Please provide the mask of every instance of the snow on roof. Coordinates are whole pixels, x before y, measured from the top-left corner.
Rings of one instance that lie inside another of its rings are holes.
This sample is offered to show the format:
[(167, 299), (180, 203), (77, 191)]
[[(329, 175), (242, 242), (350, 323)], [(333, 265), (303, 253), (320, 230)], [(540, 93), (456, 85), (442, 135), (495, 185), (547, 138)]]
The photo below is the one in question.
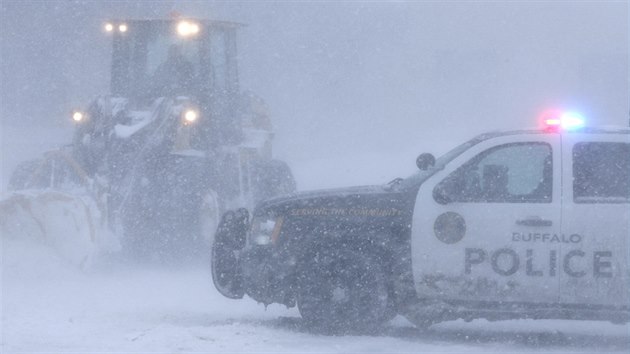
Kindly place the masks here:
[(114, 128), (115, 133), (117, 137), (125, 139), (130, 137), (137, 132), (149, 124), (153, 119), (153, 115), (151, 111), (129, 111), (129, 115), (131, 118), (133, 123), (130, 125), (116, 124)]

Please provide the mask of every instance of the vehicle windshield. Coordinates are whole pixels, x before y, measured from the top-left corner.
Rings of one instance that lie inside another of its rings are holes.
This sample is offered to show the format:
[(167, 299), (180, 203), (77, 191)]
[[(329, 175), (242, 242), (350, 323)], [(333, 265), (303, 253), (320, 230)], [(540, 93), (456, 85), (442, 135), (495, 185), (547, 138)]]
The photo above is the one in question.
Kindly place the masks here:
[(113, 50), (112, 75), (112, 92), (117, 95), (131, 97), (192, 96), (212, 90), (225, 90), (228, 84), (228, 29), (201, 29), (198, 33), (182, 35), (177, 30), (177, 23), (172, 21), (134, 21), (128, 24), (127, 32), (115, 34)]

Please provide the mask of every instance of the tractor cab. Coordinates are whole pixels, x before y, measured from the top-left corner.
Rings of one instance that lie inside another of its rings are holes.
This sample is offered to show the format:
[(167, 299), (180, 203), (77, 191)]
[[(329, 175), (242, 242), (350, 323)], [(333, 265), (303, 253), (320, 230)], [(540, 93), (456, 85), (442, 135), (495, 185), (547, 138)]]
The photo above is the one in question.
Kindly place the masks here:
[(200, 138), (207, 141), (214, 141), (220, 144), (237, 143), (240, 138), (238, 117), (236, 110), (239, 91), (236, 52), (236, 31), (241, 25), (236, 23), (217, 21), (178, 18), (176, 19), (126, 20), (111, 21), (105, 24), (105, 32), (112, 37), (112, 54), (111, 93), (113, 97), (124, 97), (128, 100), (128, 108), (143, 110), (160, 97), (175, 98), (186, 97), (189, 106), (194, 106), (200, 119), (198, 124), (205, 133)]
[(238, 81), (236, 67), (236, 30), (240, 25), (233, 23), (202, 20), (124, 20), (105, 24), (105, 30), (112, 36), (113, 42), (111, 89), (113, 95), (125, 97), (144, 98), (154, 98), (164, 96), (195, 96), (202, 101), (212, 95), (236, 93), (238, 89)]

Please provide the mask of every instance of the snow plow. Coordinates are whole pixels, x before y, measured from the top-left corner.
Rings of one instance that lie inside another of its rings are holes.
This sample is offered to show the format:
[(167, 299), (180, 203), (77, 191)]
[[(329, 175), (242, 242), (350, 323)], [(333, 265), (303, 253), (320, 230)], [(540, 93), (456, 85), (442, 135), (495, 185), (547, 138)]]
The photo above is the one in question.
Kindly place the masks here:
[[(272, 157), (272, 128), (265, 103), (254, 94), (240, 91), (236, 63), (236, 33), (241, 24), (220, 21), (174, 18), (166, 20), (119, 20), (106, 23), (103, 31), (112, 38), (111, 94), (96, 98), (86, 109), (73, 112), (72, 119), (76, 126), (72, 144), (45, 155), (43, 159), (25, 162), (14, 171), (8, 184), (12, 194), (0, 203), (0, 220), (3, 231), (11, 228), (17, 214), (26, 214), (42, 235), (54, 224), (63, 224), (63, 213), (52, 221), (31, 211), (52, 215), (51, 206), (55, 211), (64, 210), (75, 219), (92, 220), (83, 238), (90, 248), (101, 249), (100, 243), (108, 243), (107, 249), (119, 249), (136, 257), (185, 257), (207, 253), (220, 217), (226, 209), (251, 208), (256, 202), (269, 197), (295, 191), (295, 182), (287, 164)], [(77, 211), (70, 204), (87, 206), (85, 215)], [(110, 238), (115, 234), (115, 242), (101, 242), (100, 238)]]

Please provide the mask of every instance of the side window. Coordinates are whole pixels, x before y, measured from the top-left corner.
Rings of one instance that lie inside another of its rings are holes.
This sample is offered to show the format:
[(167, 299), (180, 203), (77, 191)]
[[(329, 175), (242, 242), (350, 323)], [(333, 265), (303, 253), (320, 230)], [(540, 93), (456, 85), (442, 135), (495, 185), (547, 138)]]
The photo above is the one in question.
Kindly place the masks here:
[(219, 91), (224, 91), (227, 87), (227, 75), (228, 70), (227, 53), (227, 46), (226, 33), (222, 31), (212, 32), (210, 40), (211, 60), (212, 73), (211, 71), (213, 86)]
[(503, 145), (489, 149), (481, 153), (452, 173), (436, 186), (433, 194), (437, 203), (464, 202), (522, 203), (526, 202), (543, 203), (550, 203), (552, 199), (553, 169), (552, 158), (552, 149), (548, 143), (519, 143)]
[(585, 142), (576, 144), (573, 149), (573, 194), (575, 203), (630, 203), (630, 144), (626, 143), (602, 142)]

